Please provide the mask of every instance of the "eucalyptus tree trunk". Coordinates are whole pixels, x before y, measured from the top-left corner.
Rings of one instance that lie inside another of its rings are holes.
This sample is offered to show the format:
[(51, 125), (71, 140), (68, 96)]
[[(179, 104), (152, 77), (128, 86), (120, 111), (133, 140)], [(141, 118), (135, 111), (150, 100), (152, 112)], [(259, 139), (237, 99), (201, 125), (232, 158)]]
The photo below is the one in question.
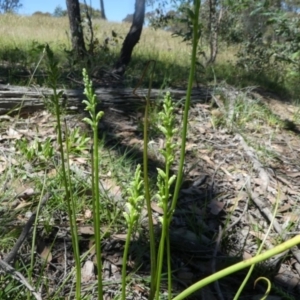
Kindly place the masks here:
[(66, 2), (68, 14), (70, 26), (71, 39), (73, 51), (74, 51), (77, 57), (82, 58), (86, 55), (86, 50), (84, 40), (83, 31), (81, 23), (80, 9), (79, 2), (78, 0), (66, 0)]
[(120, 56), (114, 67), (113, 73), (121, 77), (125, 72), (126, 68), (130, 61), (132, 55), (133, 49), (138, 42), (140, 38), (142, 31), (145, 15), (145, 0), (136, 0), (135, 5), (135, 10), (131, 27), (123, 43)]
[(104, 1), (102, 0), (100, 0), (100, 4), (101, 14), (101, 18), (105, 20), (108, 19), (106, 17), (104, 5)]
[(218, 50), (218, 27), (217, 8), (217, 0), (209, 0), (209, 16), (210, 36), (210, 57), (207, 62), (207, 64), (214, 63), (216, 59)]

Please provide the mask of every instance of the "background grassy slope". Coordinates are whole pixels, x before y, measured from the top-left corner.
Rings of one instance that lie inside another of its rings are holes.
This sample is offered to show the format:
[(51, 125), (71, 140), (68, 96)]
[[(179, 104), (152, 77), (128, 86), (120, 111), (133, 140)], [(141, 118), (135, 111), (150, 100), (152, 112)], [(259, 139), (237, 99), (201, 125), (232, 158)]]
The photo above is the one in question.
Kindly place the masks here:
[[(48, 43), (53, 50), (61, 57), (64, 64), (68, 67), (68, 71), (81, 70), (80, 62), (74, 63), (72, 56), (67, 54), (64, 50), (70, 50), (70, 44), (68, 22), (68, 18), (56, 18), (45, 16), (36, 16), (24, 17), (16, 15), (0, 15), (0, 41), (1, 45), (0, 52), (0, 58), (2, 61), (2, 68), (5, 68), (10, 75), (13, 72), (17, 73), (17, 69), (32, 72), (38, 61), (42, 53), (42, 45)], [(189, 47), (176, 39), (171, 38), (169, 33), (162, 31), (156, 31), (146, 28), (143, 33), (141, 40), (135, 50), (133, 60), (128, 72), (129, 77), (134, 73), (135, 69), (141, 71), (141, 62), (151, 59), (155, 59), (162, 62), (161, 71), (158, 71), (159, 76), (163, 77), (162, 71), (170, 74), (174, 70), (174, 66), (178, 66), (178, 68), (186, 68), (189, 57)], [(93, 61), (92, 65), (98, 68), (112, 66), (114, 61), (120, 50), (124, 38), (130, 28), (130, 24), (124, 23), (112, 23), (95, 19), (93, 23), (96, 42), (95, 43), (96, 48), (95, 55), (90, 59)], [(117, 37), (113, 39), (111, 31), (117, 32)], [(109, 37), (108, 46), (108, 50), (105, 46), (105, 40)], [(18, 81), (18, 75), (14, 79), (12, 75), (9, 80)], [(186, 77), (188, 73), (186, 69)]]
[[(56, 18), (48, 16), (42, 16), (38, 15), (25, 17), (11, 14), (2, 14), (0, 18), (0, 58), (1, 62), (0, 73), (2, 82), (6, 83), (27, 84), (29, 78), (35, 71), (34, 83), (42, 85), (45, 79), (43, 60), (36, 71), (37, 64), (41, 57), (44, 44), (48, 43), (55, 53), (61, 57), (64, 73), (61, 80), (64, 85), (71, 85), (75, 83), (64, 79), (71, 75), (80, 79), (82, 67), (87, 67), (87, 61), (81, 62), (75, 61), (69, 51), (71, 47), (67, 17)], [(126, 74), (126, 85), (134, 86), (141, 75), (141, 71), (148, 60), (155, 59), (157, 63), (154, 81), (155, 86), (160, 87), (163, 83), (170, 86), (180, 86), (185, 87), (189, 69), (190, 46), (182, 41), (180, 37), (174, 38), (170, 32), (148, 28), (144, 28), (141, 39), (134, 51), (133, 57)], [(199, 53), (199, 65), (197, 69), (197, 83), (212, 83), (223, 80), (236, 86), (256, 85), (269, 88), (284, 95), (292, 94), (295, 85), (278, 83), (273, 73), (252, 74), (235, 65), (237, 52), (240, 46), (229, 46), (220, 44), (216, 65), (204, 69), (201, 65), (205, 61)], [(93, 55), (89, 59), (89, 73), (100, 79), (113, 65), (119, 53), (124, 38), (130, 27), (130, 23), (116, 23), (98, 20), (93, 21), (95, 40), (94, 44), (95, 50)], [(89, 36), (88, 27), (84, 24), (87, 39)], [(207, 51), (207, 45), (202, 45), (201, 50)], [(116, 33), (116, 37), (112, 36), (112, 31)]]

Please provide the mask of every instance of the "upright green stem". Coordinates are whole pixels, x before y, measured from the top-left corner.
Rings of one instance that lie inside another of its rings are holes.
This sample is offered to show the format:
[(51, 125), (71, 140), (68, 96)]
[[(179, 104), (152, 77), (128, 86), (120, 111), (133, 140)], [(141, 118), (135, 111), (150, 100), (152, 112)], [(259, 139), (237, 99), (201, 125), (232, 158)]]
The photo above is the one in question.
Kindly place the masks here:
[(169, 211), (171, 215), (175, 210), (183, 176), (183, 168), (185, 159), (186, 139), (187, 134), (188, 116), (189, 111), (191, 94), (193, 85), (196, 65), (196, 60), (197, 48), (199, 37), (198, 33), (199, 21), (200, 0), (194, 0), (194, 10), (193, 31), (192, 50), (191, 63), (191, 67), (189, 76), (188, 87), (186, 97), (184, 114), (183, 119), (182, 141), (181, 145), (180, 158), (178, 173), (171, 207)]
[(98, 277), (98, 299), (101, 300), (103, 299), (102, 275), (102, 263), (101, 246), (101, 242), (100, 219), (100, 208), (99, 185), (99, 155), (98, 150), (99, 152), (98, 141), (98, 133), (97, 129), (93, 129), (93, 143), (94, 141), (93, 150), (93, 176), (94, 186), (93, 184), (94, 191), (93, 200), (94, 222), (94, 230), (95, 234), (96, 252), (97, 261)]
[(57, 132), (58, 142), (60, 149), (62, 173), (62, 178), (66, 194), (66, 200), (71, 230), (72, 244), (75, 259), (76, 279), (76, 299), (80, 300), (81, 296), (81, 271), (80, 256), (78, 239), (77, 230), (76, 218), (75, 205), (74, 200), (72, 196), (71, 189), (72, 187), (71, 182), (68, 178), (69, 168), (67, 170), (65, 164), (65, 159), (62, 134), (61, 121), (60, 117), (61, 113), (60, 107), (61, 107), (59, 99), (60, 100), (62, 92), (57, 92), (57, 83), (60, 75), (60, 71), (58, 67), (58, 63), (54, 56), (53, 52), (47, 44), (45, 48), (48, 61), (49, 79), (49, 84), (52, 89), (53, 93), (50, 98), (55, 108), (55, 112), (57, 123)]
[(165, 171), (159, 170), (158, 168), (158, 180), (160, 204), (163, 208), (164, 214), (162, 218), (162, 232), (159, 247), (157, 264), (156, 295), (156, 300), (159, 300), (159, 289), (161, 281), (162, 266), (163, 264), (165, 243), (167, 243), (167, 255), (168, 277), (168, 298), (171, 299), (172, 286), (171, 263), (171, 259), (169, 235), (169, 226), (176, 206), (183, 175), (183, 168), (185, 156), (186, 137), (187, 133), (188, 117), (190, 103), (190, 99), (194, 78), (196, 60), (196, 56), (198, 40), (198, 22), (200, 6), (200, 0), (194, 0), (194, 13), (190, 12), (193, 18), (193, 45), (191, 62), (191, 66), (184, 112), (180, 158), (178, 174), (174, 193), (170, 210), (168, 207), (168, 203), (170, 195), (170, 187), (175, 178), (170, 178), (170, 168), (174, 158), (173, 155), (173, 148), (172, 139), (174, 132), (174, 128), (172, 128), (172, 110), (167, 101), (164, 103), (165, 112), (161, 114), (165, 123), (160, 127), (166, 138), (166, 148), (164, 152), (165, 161)]
[(169, 230), (169, 226), (171, 225), (168, 225), (167, 228), (166, 236), (167, 236), (166, 240), (167, 252), (167, 261), (168, 279), (168, 299), (170, 300), (172, 296), (172, 276), (171, 259), (171, 249), (170, 245)]
[(126, 269), (127, 257), (128, 255), (130, 242), (131, 236), (133, 229), (133, 224), (129, 224), (126, 240), (123, 257), (122, 275), (122, 300), (126, 300)]
[(99, 181), (99, 161), (98, 128), (99, 119), (100, 120), (104, 113), (101, 110), (97, 113), (96, 109), (97, 103), (95, 94), (92, 87), (92, 83), (89, 79), (87, 73), (85, 69), (83, 69), (83, 78), (85, 87), (84, 92), (88, 100), (83, 100), (83, 102), (86, 106), (86, 110), (89, 111), (90, 118), (84, 118), (84, 121), (88, 123), (91, 127), (93, 131), (93, 143), (92, 166), (92, 183), (93, 205), (93, 216), (95, 237), (96, 251), (96, 256), (98, 272), (97, 280), (98, 284), (98, 299), (103, 300), (102, 269), (101, 240), (100, 221), (100, 204)]
[(148, 175), (148, 133), (149, 123), (148, 119), (150, 107), (150, 98), (151, 88), (153, 77), (153, 71), (151, 77), (148, 92), (146, 99), (145, 111), (144, 116), (144, 128), (143, 132), (144, 136), (143, 162), (143, 172), (144, 180), (145, 196), (148, 215), (149, 232), (150, 246), (151, 275), (150, 291), (149, 300), (154, 299), (156, 288), (157, 288), (156, 283), (156, 260), (155, 245), (154, 230), (152, 216), (151, 200), (149, 182)]
[(60, 110), (59, 97), (57, 93), (56, 87), (53, 87), (53, 99), (56, 99), (55, 112), (57, 120), (58, 139), (58, 143), (60, 146), (60, 151), (62, 163), (63, 182), (65, 188), (68, 212), (70, 222), (72, 242), (73, 249), (75, 258), (76, 280), (76, 299), (79, 300), (81, 299), (81, 268), (79, 246), (77, 230), (75, 207), (74, 203), (72, 203), (73, 199), (72, 195), (70, 191), (71, 187), (71, 182), (68, 181), (69, 176), (66, 174), (70, 170), (66, 170), (65, 163), (65, 158), (63, 144), (61, 124), (60, 115)]
[[(168, 286), (169, 294), (168, 296), (170, 300), (171, 294), (172, 283), (171, 276), (171, 269), (170, 260), (171, 252), (170, 254), (169, 236), (168, 236), (171, 217), (168, 212), (169, 192), (170, 186), (169, 182), (170, 176), (170, 170), (172, 159), (173, 154), (172, 145), (172, 132), (167, 132), (169, 133), (166, 137), (166, 150), (165, 157), (166, 161), (164, 183), (164, 188), (163, 195), (161, 195), (163, 199), (162, 203), (164, 212), (162, 224), (162, 231), (161, 238), (159, 246), (158, 258), (157, 269), (157, 287), (161, 287), (160, 286), (162, 269), (164, 254), (164, 250), (165, 242), (167, 242), (167, 248), (168, 278)], [(159, 300), (159, 288), (158, 288), (156, 292), (156, 299)], [(170, 129), (171, 128), (165, 128)]]
[[(31, 247), (33, 249), (35, 248), (37, 233), (38, 227), (37, 229), (38, 223), (38, 217), (40, 213), (40, 210), (42, 197), (41, 195), (36, 211), (35, 223), (34, 221), (34, 223), (32, 237), (33, 235)], [(35, 252), (33, 251), (31, 251), (30, 267), (28, 273), (29, 282), (32, 283), (32, 274), (34, 267), (34, 258)], [(41, 193), (43, 196), (46, 183), (46, 175), (44, 176), (43, 187)], [(28, 299), (30, 299), (30, 295), (28, 292)]]
[(126, 293), (125, 295), (126, 287), (126, 278), (127, 258), (129, 249), (130, 241), (132, 235), (133, 229), (136, 225), (136, 224), (140, 217), (144, 201), (143, 181), (141, 177), (141, 167), (142, 166), (138, 165), (135, 172), (133, 181), (130, 183), (130, 187), (127, 189), (128, 195), (128, 199), (125, 205), (125, 210), (122, 215), (124, 216), (128, 227), (127, 235), (124, 252), (123, 256), (122, 277), (122, 300), (126, 300)]
[[(171, 259), (170, 243), (169, 234), (169, 230), (170, 224), (172, 217), (173, 216), (168, 213), (168, 207), (170, 188), (169, 182), (170, 174), (171, 163), (170, 160), (167, 160), (166, 169), (165, 190), (166, 202), (166, 206), (164, 211), (166, 212), (166, 223), (164, 224), (165, 228), (164, 227), (165, 233), (165, 237), (167, 249), (167, 258), (168, 278), (168, 299), (170, 300), (171, 299), (172, 291), (172, 280)], [(168, 157), (172, 157), (171, 141), (168, 142), (171, 144), (167, 145), (167, 147)], [(163, 256), (164, 252), (161, 252), (160, 255)]]
[(156, 300), (159, 300), (159, 295), (160, 291), (159, 286), (160, 288), (161, 277), (162, 269), (164, 254), (164, 246), (166, 239), (168, 218), (167, 217), (167, 213), (165, 213), (163, 217), (162, 228), (162, 232), (160, 241), (159, 246), (158, 256), (157, 267), (157, 280), (156, 287), (157, 285), (156, 296)]
[(156, 260), (155, 245), (154, 230), (152, 216), (151, 200), (149, 183), (148, 174), (148, 149), (147, 151), (148, 143), (148, 119), (149, 105), (147, 102), (145, 110), (144, 133), (144, 139), (143, 162), (144, 183), (145, 189), (145, 197), (148, 215), (149, 233), (150, 246), (151, 274), (150, 293), (149, 300), (152, 300), (154, 297), (156, 289)]
[[(72, 214), (72, 224), (75, 224), (73, 233), (75, 236), (76, 250), (75, 254), (76, 270), (76, 277), (78, 281), (79, 277), (81, 282), (81, 264), (80, 260), (79, 243), (77, 231), (76, 214), (76, 204), (73, 197), (71, 181), (70, 166), (69, 162), (70, 160), (69, 155), (70, 151), (69, 142), (69, 136), (66, 121), (65, 123), (65, 127), (66, 147), (66, 152), (67, 178), (67, 182), (69, 182), (70, 194), (70, 203)], [(80, 294), (77, 294), (77, 296), (80, 297), (75, 299), (81, 299), (81, 286), (80, 288)], [(75, 292), (79, 292), (79, 290), (77, 291)], [(77, 282), (76, 285), (77, 287)]]

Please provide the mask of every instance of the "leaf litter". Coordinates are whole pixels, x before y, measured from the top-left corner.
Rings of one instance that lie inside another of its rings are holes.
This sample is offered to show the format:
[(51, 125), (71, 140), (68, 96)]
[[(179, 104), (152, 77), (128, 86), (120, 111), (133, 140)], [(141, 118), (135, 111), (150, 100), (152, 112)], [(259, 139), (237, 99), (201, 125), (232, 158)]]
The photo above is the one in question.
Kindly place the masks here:
[[(235, 118), (233, 109), (237, 96), (244, 91), (232, 92), (232, 88), (228, 91), (221, 90), (222, 97), (216, 95), (212, 104), (194, 103), (190, 109), (188, 140), (186, 149), (185, 175), (170, 231), (171, 251), (175, 293), (197, 281), (217, 271), (234, 263), (254, 256), (268, 228), (275, 203), (279, 200), (279, 207), (274, 225), (265, 245), (265, 249), (270, 249), (299, 231), (300, 184), (300, 138), (298, 132), (263, 124), (257, 127), (257, 120), (250, 118), (242, 130), (235, 129), (235, 124), (228, 126), (215, 126), (214, 118)], [(57, 152), (55, 133), (55, 118), (45, 110), (20, 119), (1, 116), (2, 130), (0, 137), (1, 146), (0, 169), (3, 177), (14, 169), (20, 172), (22, 180), (29, 187), (14, 191), (12, 175), (6, 177), (6, 190), (12, 199), (21, 199), (12, 208), (5, 199), (1, 200), (1, 211), (9, 212), (11, 208), (17, 210), (16, 220), (20, 221), (10, 222), (10, 228), (26, 224), (26, 212), (35, 204), (34, 197), (40, 191), (29, 183), (26, 174), (29, 169), (32, 175), (40, 176), (34, 167), (24, 169), (24, 161), (20, 160), (21, 155), (16, 149), (16, 142), (23, 138), (45, 142), (45, 137), (51, 137), (51, 142)], [(59, 282), (63, 282), (73, 267), (69, 225), (67, 216), (58, 210), (52, 216), (53, 223), (48, 225), (55, 227), (56, 235), (51, 234), (43, 237), (43, 229), (39, 233), (44, 244), (38, 255), (50, 264), (44, 272), (49, 279), (50, 290), (54, 291), (58, 288)], [(141, 132), (134, 110), (130, 111), (108, 110), (100, 126), (110, 144), (117, 143), (121, 146), (141, 153), (143, 145)], [(260, 265), (256, 275), (267, 271), (275, 286), (297, 299), (300, 294), (300, 256), (297, 248), (292, 251)], [(107, 299), (112, 299), (119, 292), (125, 232), (114, 227), (113, 231), (103, 237), (103, 269), (105, 294)], [(89, 225), (93, 212), (86, 207), (78, 218), (80, 240), (82, 251), (88, 255), (82, 266), (83, 295), (90, 294), (96, 290), (97, 267), (95, 263), (93, 247), (94, 227)], [(149, 276), (149, 257), (147, 241), (139, 241), (138, 236), (132, 239), (128, 268), (134, 279), (128, 288), (133, 299), (147, 299), (148, 289), (140, 279)], [(202, 299), (204, 294), (210, 299), (214, 299), (221, 291), (223, 299), (232, 299), (245, 274), (245, 271), (227, 277), (219, 282), (219, 288), (211, 284), (190, 299)], [(102, 176), (100, 186), (110, 199), (122, 208), (124, 204), (125, 187), (113, 178), (109, 169), (106, 176)], [(83, 157), (78, 153), (71, 153), (70, 158), (71, 171), (82, 179), (88, 182), (91, 173), (87, 156)], [(151, 151), (150, 163), (157, 166), (162, 163), (159, 151), (164, 143), (161, 136), (154, 134), (149, 144)], [(254, 291), (251, 284), (257, 278), (251, 278), (243, 299), (255, 299), (265, 289), (258, 283)], [(289, 105), (287, 110), (282, 102), (276, 101), (275, 114), (280, 114), (280, 108), (284, 109), (284, 119), (290, 118), (295, 109)], [(153, 199), (152, 206), (156, 229), (159, 233), (159, 217), (164, 213)], [(252, 101), (255, 97), (262, 102), (273, 103), (269, 98), (253, 92), (250, 98), (249, 93), (244, 93), (244, 101)], [(80, 120), (81, 116), (70, 116), (68, 119), (70, 128), (76, 128), (76, 124), (88, 132)], [(26, 260), (30, 246), (25, 244), (20, 250), (19, 256)], [(47, 166), (49, 179), (56, 176), (55, 164)], [(176, 110), (177, 116), (177, 125), (181, 124), (182, 112), (179, 106)], [(225, 111), (226, 107), (222, 102), (224, 97), (230, 98), (229, 112)], [(65, 295), (72, 289), (69, 282), (62, 290), (60, 294)], [(108, 232), (113, 229), (106, 225), (104, 232)], [(175, 163), (172, 170), (175, 174), (178, 167)], [(41, 222), (38, 227), (42, 229), (45, 225)], [(180, 136), (176, 140), (180, 145)], [(5, 254), (8, 250), (0, 249)], [(178, 151), (175, 161), (179, 159)], [(37, 162), (27, 162), (32, 165)], [(221, 237), (219, 243), (217, 237)]]

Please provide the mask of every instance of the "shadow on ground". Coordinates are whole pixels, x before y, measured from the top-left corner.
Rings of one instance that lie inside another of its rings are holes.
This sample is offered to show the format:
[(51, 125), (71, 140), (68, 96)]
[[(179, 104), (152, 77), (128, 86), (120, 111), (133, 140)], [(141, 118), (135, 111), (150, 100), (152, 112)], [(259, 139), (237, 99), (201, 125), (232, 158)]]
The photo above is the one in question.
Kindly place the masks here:
[[(205, 162), (195, 176), (186, 172), (170, 229), (171, 257), (173, 284), (173, 293), (177, 294), (194, 283), (216, 272), (243, 260), (244, 250), (237, 248), (237, 239), (243, 238), (239, 226), (233, 227), (228, 226), (230, 216), (221, 208), (216, 207), (216, 200), (224, 190), (224, 186), (218, 186), (218, 182), (215, 178), (215, 172), (206, 167)], [(278, 290), (282, 289), (292, 299), (297, 299), (297, 291), (287, 282), (280, 282), (275, 278), (280, 267), (281, 259), (256, 266), (256, 267), (243, 292), (239, 299), (261, 299), (267, 289), (263, 282), (254, 283), (257, 278), (265, 276), (276, 283)], [(143, 163), (143, 154), (141, 148), (126, 143), (123, 134), (119, 135), (114, 123), (103, 120), (101, 124), (101, 136), (106, 142), (106, 147), (115, 149), (121, 157), (128, 157), (134, 164)], [(248, 270), (243, 270), (226, 277), (217, 283), (211, 284), (192, 295), (189, 299), (233, 299), (237, 290), (246, 276)], [(146, 282), (150, 280), (150, 261), (147, 226), (144, 226), (144, 233), (138, 241), (132, 243), (129, 257), (135, 261), (134, 265), (138, 270), (136, 274), (145, 278)], [(149, 166), (151, 177), (154, 181), (157, 174), (156, 170), (164, 165), (157, 159), (149, 158)], [(157, 243), (160, 236), (160, 227), (158, 219), (161, 215), (158, 210), (153, 210)], [(134, 110), (124, 112), (119, 106), (118, 111), (118, 118), (126, 120), (133, 118)], [(167, 269), (165, 260), (163, 272), (162, 290), (167, 291), (166, 275)], [(131, 135), (130, 139), (142, 140), (141, 130), (136, 129)], [(133, 299), (147, 299), (147, 293), (145, 289), (138, 297)], [(273, 299), (286, 299), (275, 295)], [(173, 171), (176, 175), (176, 166)], [(118, 245), (118, 252), (121, 246)], [(117, 251), (111, 248), (112, 252)]]

